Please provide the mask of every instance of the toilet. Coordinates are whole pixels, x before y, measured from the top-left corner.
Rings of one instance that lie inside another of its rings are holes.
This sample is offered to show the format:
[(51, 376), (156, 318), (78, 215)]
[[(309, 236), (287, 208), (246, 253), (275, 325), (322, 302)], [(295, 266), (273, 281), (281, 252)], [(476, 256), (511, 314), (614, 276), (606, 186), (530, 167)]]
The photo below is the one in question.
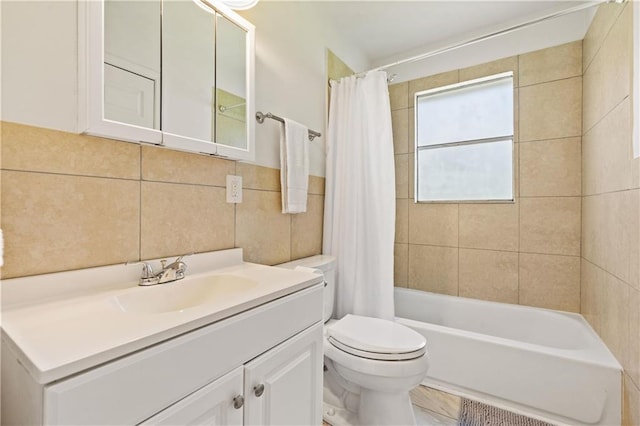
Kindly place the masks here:
[(335, 296), (335, 273), (336, 261), (333, 256), (317, 255), (276, 266), (291, 269), (301, 266), (314, 269), (323, 274), (325, 280), (324, 303), (324, 365), (323, 418), (333, 426), (352, 425), (416, 425), (409, 391), (421, 383), (426, 375), (429, 365), (425, 339), (422, 335), (402, 325), (392, 321), (349, 314), (340, 319), (332, 319)]

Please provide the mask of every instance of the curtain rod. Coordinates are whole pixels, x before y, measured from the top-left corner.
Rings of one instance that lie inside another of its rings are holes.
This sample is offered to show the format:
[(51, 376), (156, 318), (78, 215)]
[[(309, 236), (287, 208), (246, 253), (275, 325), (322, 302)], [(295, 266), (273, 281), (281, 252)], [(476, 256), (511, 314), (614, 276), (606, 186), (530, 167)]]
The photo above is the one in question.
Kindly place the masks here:
[(508, 27), (498, 31), (473, 38), (455, 44), (431, 51), (393, 62), (362, 72), (355, 74), (357, 76), (363, 76), (370, 72), (384, 70), (395, 66), (418, 61), (464, 47), (468, 46), (506, 34), (536, 24), (552, 19), (593, 7), (597, 6), (603, 3), (623, 3), (628, 0), (598, 0), (594, 2), (586, 3), (546, 15), (542, 17)]

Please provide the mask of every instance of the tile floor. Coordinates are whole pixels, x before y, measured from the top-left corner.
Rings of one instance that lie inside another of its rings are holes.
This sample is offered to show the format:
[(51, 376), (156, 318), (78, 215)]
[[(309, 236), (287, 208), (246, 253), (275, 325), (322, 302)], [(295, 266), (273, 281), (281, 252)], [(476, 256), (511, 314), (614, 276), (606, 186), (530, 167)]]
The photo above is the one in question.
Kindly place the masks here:
[[(457, 425), (460, 412), (460, 397), (453, 395), (431, 388), (420, 386), (411, 391), (411, 397), (414, 407), (417, 423), (420, 426), (453, 426)], [(323, 426), (332, 426), (327, 423), (323, 421)]]
[(453, 426), (457, 425), (460, 413), (461, 401), (461, 397), (424, 386), (420, 386), (411, 391), (411, 399), (413, 403), (418, 426), (433, 426), (440, 425)]

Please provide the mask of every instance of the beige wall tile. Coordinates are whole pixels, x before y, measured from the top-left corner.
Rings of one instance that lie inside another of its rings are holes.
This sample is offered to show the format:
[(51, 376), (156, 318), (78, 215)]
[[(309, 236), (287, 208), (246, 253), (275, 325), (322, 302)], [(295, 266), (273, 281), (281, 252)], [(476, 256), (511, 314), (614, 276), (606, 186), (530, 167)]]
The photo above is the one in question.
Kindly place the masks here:
[(603, 117), (624, 99), (630, 92), (631, 82), (632, 50), (632, 20), (631, 7), (625, 7), (624, 11), (618, 18), (592, 62), (584, 74), (584, 104), (583, 127), (585, 131), (589, 130)]
[(460, 247), (490, 249), (497, 250), (518, 251), (519, 208), (519, 204), (460, 204), (459, 220), (460, 234), (459, 240)]
[[(415, 110), (412, 106), (408, 111), (408, 149), (410, 153), (415, 153)], [(639, 179), (639, 185), (640, 183), (640, 177)], [(640, 166), (638, 168), (640, 171)]]
[(427, 246), (409, 244), (408, 288), (410, 288), (444, 294), (454, 295), (458, 295), (458, 249), (449, 247)]
[(458, 204), (443, 204), (433, 203), (419, 204), (410, 202), (409, 207), (409, 242), (413, 244), (423, 244), (458, 247)]
[(629, 308), (629, 286), (612, 275), (607, 273), (605, 289), (602, 295), (604, 300), (603, 306), (602, 325), (600, 336), (612, 353), (625, 369), (629, 367), (628, 363), (629, 357), (629, 321), (630, 317)]
[(148, 181), (195, 184), (205, 185), (226, 186), (226, 176), (235, 174), (235, 162), (210, 156), (178, 151), (158, 147), (142, 146), (142, 179)]
[(421, 91), (428, 90), (428, 89), (440, 87), (459, 82), (459, 70), (455, 70), (409, 81), (408, 94), (409, 94), (408, 105), (413, 105), (415, 93)]
[(395, 174), (396, 194), (396, 198), (409, 198), (409, 154), (399, 154), (395, 156)]
[(408, 125), (409, 119), (409, 109), (402, 109), (400, 110), (396, 110), (391, 112), (393, 134), (394, 152), (396, 154), (409, 153), (409, 137), (408, 139), (409, 129)]
[(631, 116), (631, 104), (628, 97), (583, 136), (583, 148), (582, 167), (584, 171), (583, 184), (583, 194), (588, 195), (634, 188), (633, 175)]
[(290, 215), (281, 214), (281, 196), (279, 192), (245, 190), (243, 194), (243, 203), (236, 205), (236, 247), (243, 247), (245, 261), (271, 265), (285, 262), (291, 259), (290, 230)]
[(629, 288), (629, 334), (628, 339), (629, 345), (628, 354), (629, 356), (628, 365), (625, 367), (629, 376), (636, 384), (640, 384), (640, 290), (633, 288)]
[(582, 256), (603, 269), (627, 282), (631, 282), (633, 274), (631, 270), (635, 262), (635, 254), (637, 250), (637, 230), (640, 213), (638, 209), (639, 190), (609, 193), (595, 196), (583, 197), (584, 206), (583, 211), (583, 243)]
[(580, 267), (581, 261), (578, 256), (560, 256), (520, 253), (519, 260), (519, 298), (520, 304), (531, 306), (575, 312), (580, 312)]
[(520, 86), (524, 86), (568, 78), (574, 77), (582, 75), (582, 40), (573, 42), (525, 54), (519, 56), (519, 70)]
[(394, 244), (394, 285), (397, 287), (407, 287), (408, 283), (408, 262), (409, 244)]
[(396, 217), (395, 240), (396, 243), (409, 243), (409, 205), (410, 201), (407, 199), (396, 199)]
[(321, 254), (322, 250), (324, 198), (325, 196), (309, 194), (307, 202), (307, 213), (295, 214), (291, 215), (291, 259), (296, 259)]
[(599, 335), (602, 328), (603, 295), (606, 285), (606, 272), (583, 258), (581, 260), (581, 288), (580, 295), (581, 299), (580, 306), (580, 312), (590, 324)]
[(604, 40), (613, 25), (620, 14), (624, 10), (625, 4), (604, 3), (599, 5), (596, 13), (583, 40), (583, 68), (585, 71), (591, 63), (596, 54), (601, 47)]
[[(640, 290), (640, 190), (633, 190), (634, 194), (631, 195), (633, 203), (633, 197), (635, 197), (638, 201), (637, 207), (631, 207), (638, 213), (633, 216), (632, 217), (631, 223), (627, 225), (628, 229), (630, 245), (630, 260), (629, 264), (630, 268), (628, 281), (630, 285)], [(633, 215), (633, 210), (629, 213)]]
[(461, 68), (459, 77), (461, 82), (492, 75), (509, 71), (513, 71), (514, 87), (518, 87), (519, 83), (518, 82), (519, 77), (518, 68), (518, 56), (513, 56), (485, 63), (462, 69)]
[(519, 131), (520, 141), (527, 141), (581, 136), (582, 104), (582, 77), (576, 77), (568, 79), (519, 88)]
[(414, 164), (415, 158), (415, 154), (411, 153), (413, 154), (409, 154), (408, 169), (408, 198), (411, 200), (415, 200), (415, 194), (414, 190), (415, 186), (415, 162)]
[(514, 196), (514, 200), (520, 197), (520, 143), (513, 143), (513, 178), (514, 182), (513, 186)]
[(520, 108), (519, 109), (520, 100), (519, 102), (520, 97), (519, 90), (517, 87), (514, 91), (514, 96), (513, 100), (514, 104), (514, 125), (513, 129), (514, 133), (513, 138), (514, 136), (514, 142), (520, 142), (519, 127), (519, 122)]
[(309, 194), (324, 195), (325, 193), (325, 179), (324, 177), (309, 175), (308, 190)]
[(47, 273), (119, 263), (139, 259), (139, 247), (140, 185), (138, 181), (7, 171), (2, 171), (2, 223), (5, 241), (5, 263), (3, 270), (3, 278)]
[(582, 197), (581, 249), (581, 256), (594, 264), (602, 266), (604, 262), (601, 252), (604, 246), (602, 232), (599, 228), (600, 224), (604, 222), (603, 216), (605, 212), (602, 206), (604, 202), (604, 195), (590, 196)]
[(547, 198), (520, 198), (520, 248), (521, 252), (572, 255), (580, 256), (581, 212), (581, 197), (551, 197)]
[(633, 426), (640, 425), (640, 390), (636, 384), (631, 381), (628, 375), (624, 375), (623, 403), (623, 415), (622, 424), (625, 426)]
[(390, 101), (391, 110), (406, 109), (409, 105), (409, 98), (408, 94), (409, 82), (402, 82), (404, 83), (393, 84), (388, 86)]
[(7, 169), (102, 177), (111, 177), (129, 179), (140, 179), (140, 148), (138, 144), (123, 142), (47, 129), (7, 122), (3, 122), (1, 132), (3, 161), (2, 168)]
[(519, 144), (520, 166), (520, 196), (524, 197), (531, 196), (581, 196), (581, 138), (577, 138), (561, 139), (523, 143)]
[(252, 164), (237, 162), (236, 167), (236, 174), (243, 177), (243, 189), (253, 189), (275, 191), (280, 191), (280, 169), (264, 167)]
[(141, 249), (141, 259), (147, 259), (178, 255), (194, 252), (204, 252), (234, 247), (234, 205), (226, 203), (226, 189), (217, 187), (149, 182), (142, 182)]
[(459, 296), (508, 303), (518, 304), (518, 253), (485, 250), (459, 249)]

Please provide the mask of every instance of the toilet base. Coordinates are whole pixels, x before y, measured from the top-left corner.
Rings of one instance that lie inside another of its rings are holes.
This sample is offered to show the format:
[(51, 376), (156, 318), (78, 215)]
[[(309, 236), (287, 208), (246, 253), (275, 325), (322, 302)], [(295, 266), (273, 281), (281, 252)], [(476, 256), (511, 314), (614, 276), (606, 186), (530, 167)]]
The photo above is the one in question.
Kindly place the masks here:
[(333, 426), (378, 425), (382, 426), (417, 425), (409, 393), (387, 393), (361, 389), (358, 395), (345, 391), (339, 398), (325, 382), (323, 393), (323, 420)]
[(398, 412), (392, 419), (386, 419), (379, 417), (374, 419), (370, 418), (363, 418), (359, 419), (357, 414), (342, 407), (335, 406), (327, 402), (323, 402), (323, 420), (327, 423), (333, 426), (348, 426), (371, 425), (391, 425), (395, 426), (404, 425), (428, 425), (423, 421), (419, 423), (414, 413), (412, 403), (404, 414), (405, 420), (400, 420), (397, 416)]
[(359, 416), (360, 425), (382, 425), (386, 426), (395, 425), (416, 425), (416, 421), (411, 400), (408, 392), (400, 393), (387, 393), (361, 389), (360, 397)]
[(323, 420), (333, 426), (354, 426), (358, 425), (358, 420), (356, 414), (350, 411), (345, 408), (338, 407), (324, 401), (323, 406)]

